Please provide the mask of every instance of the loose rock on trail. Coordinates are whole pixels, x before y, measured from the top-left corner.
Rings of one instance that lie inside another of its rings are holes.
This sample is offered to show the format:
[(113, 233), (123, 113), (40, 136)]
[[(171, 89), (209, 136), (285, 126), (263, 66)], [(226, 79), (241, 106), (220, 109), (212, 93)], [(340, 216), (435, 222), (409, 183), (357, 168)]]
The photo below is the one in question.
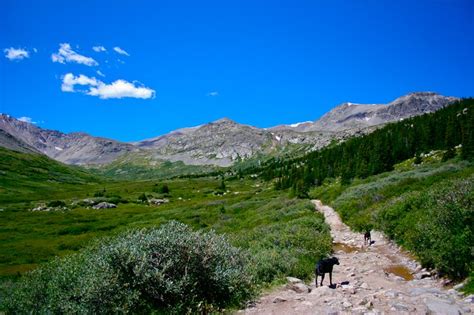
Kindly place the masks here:
[(315, 287), (314, 278), (311, 283), (305, 283), (299, 279), (288, 277), (288, 284), (274, 291), (263, 296), (253, 305), (238, 312), (248, 314), (403, 314), (465, 314), (474, 312), (473, 296), (464, 296), (456, 290), (443, 287), (442, 280), (434, 278), (405, 252), (386, 238), (381, 232), (372, 231), (372, 246), (364, 246), (364, 238), (362, 234), (352, 232), (349, 227), (342, 222), (339, 216), (331, 207), (323, 205), (319, 200), (313, 200), (316, 210), (324, 214), (326, 221), (330, 226), (335, 251), (334, 256), (338, 257), (341, 265), (334, 267), (333, 280), (337, 285), (335, 289), (328, 288), (329, 280), (327, 276), (322, 287)]

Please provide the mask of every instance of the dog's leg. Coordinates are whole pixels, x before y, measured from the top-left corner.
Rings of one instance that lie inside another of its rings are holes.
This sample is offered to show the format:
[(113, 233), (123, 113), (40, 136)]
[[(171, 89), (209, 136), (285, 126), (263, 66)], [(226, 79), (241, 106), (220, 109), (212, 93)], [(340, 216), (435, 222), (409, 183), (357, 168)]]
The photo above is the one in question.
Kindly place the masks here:
[(323, 286), (324, 276), (325, 278), (325, 273), (322, 273), (321, 277), (321, 281), (320, 285)]
[(315, 276), (315, 286), (318, 287), (318, 274), (316, 271)]
[(330, 283), (331, 288), (333, 286), (332, 281), (332, 272), (329, 273)]

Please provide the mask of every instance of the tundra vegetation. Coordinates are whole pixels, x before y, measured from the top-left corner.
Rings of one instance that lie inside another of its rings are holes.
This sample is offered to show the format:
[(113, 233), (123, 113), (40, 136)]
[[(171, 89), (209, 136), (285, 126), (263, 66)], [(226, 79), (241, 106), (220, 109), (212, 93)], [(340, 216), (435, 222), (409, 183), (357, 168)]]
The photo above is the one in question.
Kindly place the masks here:
[[(242, 305), (263, 287), (277, 283), (289, 275), (305, 279), (312, 277), (314, 262), (331, 253), (331, 241), (328, 227), (307, 198), (317, 198), (332, 205), (352, 228), (361, 231), (367, 228), (379, 229), (414, 254), (425, 266), (437, 269), (441, 274), (457, 279), (464, 279), (473, 273), (473, 209), (474, 101), (468, 98), (436, 112), (388, 125), (368, 135), (333, 144), (322, 150), (285, 159), (271, 158), (262, 163), (250, 163), (238, 169), (213, 170), (208, 174), (141, 180), (114, 180), (97, 171), (67, 166), (38, 155), (15, 152), (0, 148), (0, 243), (1, 309), (11, 312), (95, 312), (100, 309), (109, 312), (155, 311), (162, 312), (209, 312)], [(92, 205), (101, 202), (117, 204), (117, 209), (93, 209)], [(155, 199), (168, 200), (158, 205), (151, 203)], [(465, 289), (472, 292), (472, 282)]]

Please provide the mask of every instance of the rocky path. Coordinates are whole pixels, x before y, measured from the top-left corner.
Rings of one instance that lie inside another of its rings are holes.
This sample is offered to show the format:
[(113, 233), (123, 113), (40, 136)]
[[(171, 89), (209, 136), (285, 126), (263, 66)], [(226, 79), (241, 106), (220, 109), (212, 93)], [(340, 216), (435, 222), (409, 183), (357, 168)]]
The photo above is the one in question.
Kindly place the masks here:
[(465, 314), (474, 312), (474, 296), (464, 296), (455, 289), (443, 287), (442, 280), (432, 278), (429, 272), (423, 269), (408, 255), (378, 232), (372, 232), (373, 245), (364, 247), (363, 235), (352, 232), (341, 220), (338, 215), (331, 207), (323, 205), (319, 200), (312, 200), (317, 210), (324, 214), (326, 221), (331, 227), (335, 253), (341, 264), (334, 267), (333, 282), (338, 284), (335, 289), (328, 288), (329, 280), (327, 275), (323, 287), (315, 288), (314, 281), (306, 284), (296, 278), (288, 278), (288, 284), (271, 293), (263, 296), (255, 304), (239, 313), (252, 314), (434, 314)]

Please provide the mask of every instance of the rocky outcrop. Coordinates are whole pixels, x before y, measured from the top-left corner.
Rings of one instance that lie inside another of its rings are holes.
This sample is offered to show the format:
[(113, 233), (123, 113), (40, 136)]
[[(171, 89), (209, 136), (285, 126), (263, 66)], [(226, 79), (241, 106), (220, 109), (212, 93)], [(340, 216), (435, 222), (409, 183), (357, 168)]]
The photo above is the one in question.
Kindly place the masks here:
[(105, 209), (116, 208), (117, 206), (115, 204), (106, 202), (101, 202), (91, 207), (94, 209)]
[(166, 203), (169, 203), (169, 199), (152, 198), (148, 200), (148, 202), (150, 205), (154, 205), (158, 206)]

